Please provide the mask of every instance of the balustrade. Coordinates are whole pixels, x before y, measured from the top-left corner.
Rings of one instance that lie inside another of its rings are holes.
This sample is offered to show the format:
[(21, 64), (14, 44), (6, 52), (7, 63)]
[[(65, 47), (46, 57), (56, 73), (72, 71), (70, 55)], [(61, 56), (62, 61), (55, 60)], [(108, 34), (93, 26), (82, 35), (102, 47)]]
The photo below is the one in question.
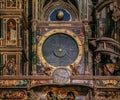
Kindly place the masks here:
[(116, 41), (113, 39), (105, 37), (102, 38), (98, 38), (97, 40), (98, 46), (96, 50), (96, 52), (99, 51), (100, 52), (104, 52), (108, 51), (109, 53), (114, 54), (118, 56), (120, 56), (119, 52), (120, 54), (120, 43)]

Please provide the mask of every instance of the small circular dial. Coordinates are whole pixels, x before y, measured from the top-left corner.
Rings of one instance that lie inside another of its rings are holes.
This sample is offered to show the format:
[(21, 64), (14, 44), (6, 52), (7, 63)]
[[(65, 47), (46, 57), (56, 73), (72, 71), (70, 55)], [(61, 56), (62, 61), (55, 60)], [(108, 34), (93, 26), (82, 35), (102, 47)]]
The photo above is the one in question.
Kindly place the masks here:
[(53, 73), (53, 81), (56, 83), (62, 84), (70, 82), (70, 75), (71, 75), (70, 71), (66, 68), (57, 68)]

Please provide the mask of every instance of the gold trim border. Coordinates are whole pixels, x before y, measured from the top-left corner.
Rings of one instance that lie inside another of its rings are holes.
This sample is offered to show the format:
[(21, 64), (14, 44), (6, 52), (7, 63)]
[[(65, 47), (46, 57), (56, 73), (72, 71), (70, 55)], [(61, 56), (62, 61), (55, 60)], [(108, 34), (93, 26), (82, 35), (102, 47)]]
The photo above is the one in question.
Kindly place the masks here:
[[(37, 47), (37, 51), (38, 57), (43, 65), (48, 65), (49, 67), (56, 68), (56, 67), (48, 63), (44, 58), (42, 52), (42, 47), (45, 40), (52, 35), (61, 33), (64, 34), (65, 34), (73, 38), (76, 42), (78, 46), (79, 51), (78, 54), (78, 55), (76, 59), (71, 65), (73, 65), (74, 67), (74, 65), (79, 63), (82, 57), (83, 52), (82, 43), (80, 40), (80, 38), (73, 32), (69, 30), (65, 29), (55, 29), (51, 30), (42, 36), (40, 41), (39, 42)], [(69, 65), (67, 66), (61, 66), (64, 67), (69, 67)]]

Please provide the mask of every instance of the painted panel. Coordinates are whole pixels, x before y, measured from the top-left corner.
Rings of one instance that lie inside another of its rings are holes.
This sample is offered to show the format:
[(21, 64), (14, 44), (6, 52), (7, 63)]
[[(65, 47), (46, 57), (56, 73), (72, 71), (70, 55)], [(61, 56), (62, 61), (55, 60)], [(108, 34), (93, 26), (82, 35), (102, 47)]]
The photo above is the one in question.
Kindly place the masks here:
[(16, 22), (14, 19), (9, 19), (7, 22), (7, 38), (6, 42), (7, 40), (7, 45), (16, 45), (17, 41), (17, 35)]

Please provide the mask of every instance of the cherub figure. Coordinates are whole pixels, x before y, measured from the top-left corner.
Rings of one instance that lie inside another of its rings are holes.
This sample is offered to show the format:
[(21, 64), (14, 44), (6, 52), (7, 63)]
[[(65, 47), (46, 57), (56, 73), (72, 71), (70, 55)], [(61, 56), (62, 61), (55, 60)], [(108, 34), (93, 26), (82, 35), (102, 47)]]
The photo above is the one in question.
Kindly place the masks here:
[(53, 68), (49, 66), (49, 65), (45, 63), (46, 64), (42, 64), (41, 70), (47, 75), (50, 76)]
[(72, 75), (79, 75), (79, 71), (82, 67), (75, 64), (74, 65), (70, 65), (70, 69), (72, 70)]

